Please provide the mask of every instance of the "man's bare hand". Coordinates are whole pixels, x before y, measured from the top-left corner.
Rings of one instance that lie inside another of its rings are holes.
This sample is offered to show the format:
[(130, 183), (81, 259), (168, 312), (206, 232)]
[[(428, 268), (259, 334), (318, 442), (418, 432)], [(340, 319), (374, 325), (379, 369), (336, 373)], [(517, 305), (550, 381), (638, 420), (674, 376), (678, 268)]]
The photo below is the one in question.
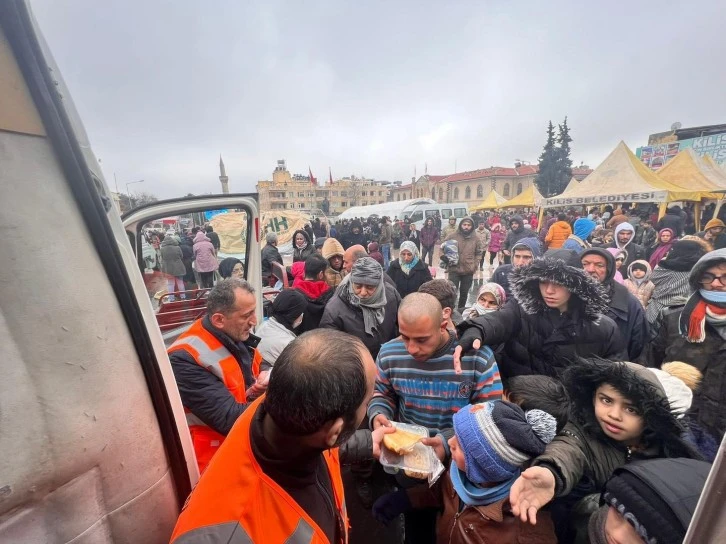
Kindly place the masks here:
[(375, 459), (379, 459), (381, 452), (381, 444), (383, 440), (384, 435), (393, 433), (397, 430), (392, 426), (387, 426), (381, 425), (372, 432), (372, 454)]
[(537, 512), (554, 498), (555, 492), (555, 477), (551, 471), (544, 467), (534, 466), (524, 471), (514, 483), (510, 491), (510, 502), (513, 514), (520, 517), (521, 521), (535, 525)]
[(438, 459), (443, 463), (445, 460), (446, 454), (446, 450), (441, 436), (436, 436), (431, 438), (425, 438), (421, 439), (421, 443), (425, 445), (433, 447), (435, 453)]
[(389, 419), (383, 414), (379, 414), (374, 417), (373, 422), (373, 428), (375, 432), (381, 426), (394, 428)]
[[(454, 367), (456, 375), (462, 373), (461, 362), (461, 357), (465, 354), (462, 345), (458, 345), (455, 349), (454, 354)], [(478, 350), (481, 346), (481, 340), (477, 339), (476, 341), (475, 339), (471, 348), (473, 350)]]

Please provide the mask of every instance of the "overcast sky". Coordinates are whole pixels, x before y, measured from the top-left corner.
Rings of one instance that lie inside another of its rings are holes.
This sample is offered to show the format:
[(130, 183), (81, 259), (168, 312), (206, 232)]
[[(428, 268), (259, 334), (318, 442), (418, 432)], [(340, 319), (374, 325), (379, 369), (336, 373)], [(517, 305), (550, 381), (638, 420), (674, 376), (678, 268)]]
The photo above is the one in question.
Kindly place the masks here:
[(726, 73), (723, 68), (726, 39), (723, 2), (714, 0), (696, 5), (683, 2), (436, 1), (368, 1), (136, 0), (31, 0), (32, 8), (75, 101), (110, 186), (116, 173), (121, 191), (125, 181), (146, 180), (132, 187), (166, 197), (219, 191), (218, 156), (224, 157), (232, 191), (252, 191), (258, 179), (269, 179), (277, 159), (286, 159), (291, 172), (307, 174), (309, 164), (317, 177), (355, 175), (391, 180), (409, 180), (415, 171), (442, 174), (492, 166), (511, 166), (516, 158), (536, 162), (544, 143), (546, 121), (560, 122), (567, 114), (572, 131), (573, 162), (596, 166), (622, 138), (632, 149), (646, 143), (648, 134), (667, 130), (675, 120), (685, 127), (726, 122)]

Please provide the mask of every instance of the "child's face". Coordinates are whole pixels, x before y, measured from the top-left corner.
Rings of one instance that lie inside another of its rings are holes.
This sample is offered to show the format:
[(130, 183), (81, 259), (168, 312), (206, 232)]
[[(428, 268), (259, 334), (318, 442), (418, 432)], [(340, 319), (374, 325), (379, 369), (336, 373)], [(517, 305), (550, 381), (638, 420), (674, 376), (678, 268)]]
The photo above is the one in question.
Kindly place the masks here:
[(448, 444), (451, 452), (451, 456), (452, 460), (460, 471), (465, 472), (465, 458), (464, 453), (460, 447), (456, 434), (448, 440)]
[(646, 272), (644, 270), (638, 269), (633, 269), (632, 272), (633, 276), (637, 279), (641, 279), (645, 276)]
[(633, 526), (613, 507), (609, 507), (605, 525), (605, 534), (607, 542), (616, 542), (620, 544), (642, 544), (642, 540)]
[(595, 416), (601, 428), (605, 435), (617, 441), (630, 445), (637, 445), (642, 434), (644, 426), (643, 419), (636, 408), (632, 404), (630, 400), (625, 397), (617, 390), (609, 384), (602, 384), (597, 389), (594, 396), (594, 406)]

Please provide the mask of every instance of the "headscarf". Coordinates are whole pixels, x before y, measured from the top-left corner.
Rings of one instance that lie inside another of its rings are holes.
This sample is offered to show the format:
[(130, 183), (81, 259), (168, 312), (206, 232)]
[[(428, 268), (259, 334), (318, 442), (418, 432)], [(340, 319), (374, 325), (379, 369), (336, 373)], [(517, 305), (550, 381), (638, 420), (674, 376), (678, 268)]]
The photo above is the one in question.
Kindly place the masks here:
[(483, 315), (495, 310), (484, 308), (479, 302), (479, 298), (486, 293), (493, 295), (497, 303), (498, 309), (502, 307), (506, 301), (506, 294), (503, 288), (499, 284), (492, 282), (487, 282), (482, 285), (477, 294), (476, 302), (471, 309), (479, 315)]
[[(383, 279), (383, 271), (381, 265), (369, 257), (362, 257), (355, 262), (349, 275), (345, 277), (336, 290), (336, 294), (346, 303), (351, 306), (360, 308), (363, 314), (365, 333), (372, 336), (374, 331), (382, 324), (385, 316), (385, 306), (387, 301), (385, 291), (385, 283)], [(375, 290), (371, 296), (363, 299), (357, 296), (353, 289), (353, 283), (376, 286)]]
[(293, 331), (293, 324), (300, 316), (304, 314), (307, 305), (307, 301), (304, 295), (298, 289), (285, 289), (277, 295), (272, 304), (272, 316), (281, 324), (291, 331)]
[(400, 253), (399, 251), (399, 263), (402, 271), (408, 276), (411, 270), (419, 261), (419, 250), (413, 242), (409, 241), (404, 241), (400, 247), (400, 251), (406, 250), (413, 254), (413, 258), (410, 263), (404, 263), (400, 258)]
[[(625, 249), (611, 248), (606, 248), (607, 251), (612, 254), (614, 259), (617, 260), (619, 256), (624, 256), (624, 261), (627, 261), (627, 252)], [(615, 281), (622, 284), (624, 281), (622, 274), (616, 267), (616, 271), (614, 277)]]
[(232, 272), (234, 268), (237, 264), (243, 264), (241, 260), (233, 257), (229, 257), (222, 260), (219, 265), (219, 273), (223, 279), (229, 278), (232, 276)]
[[(649, 260), (650, 267), (655, 267), (668, 253), (676, 242), (675, 232), (669, 228), (664, 228), (659, 231), (658, 238), (659, 243), (653, 252)], [(661, 235), (667, 231), (671, 233), (671, 240), (665, 243), (661, 241)]]

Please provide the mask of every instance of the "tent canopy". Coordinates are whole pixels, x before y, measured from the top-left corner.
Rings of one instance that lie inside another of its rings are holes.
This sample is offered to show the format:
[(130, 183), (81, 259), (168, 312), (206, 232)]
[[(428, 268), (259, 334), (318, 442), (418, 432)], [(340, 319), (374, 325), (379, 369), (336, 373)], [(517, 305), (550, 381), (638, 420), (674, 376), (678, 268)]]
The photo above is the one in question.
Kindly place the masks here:
[[(726, 173), (710, 166), (690, 148), (680, 151), (677, 155), (658, 170), (658, 176), (664, 180), (680, 187), (687, 192), (696, 190), (708, 192), (715, 191), (726, 191)], [(718, 198), (717, 194), (705, 198)]]
[(528, 188), (521, 193), (505, 203), (501, 208), (530, 208), (539, 207), (544, 199), (535, 186), (533, 182)]
[(566, 194), (569, 192), (567, 191), (572, 191), (576, 188), (578, 187), (580, 182), (575, 178), (573, 177), (568, 184), (562, 194)]
[(493, 210), (501, 208), (504, 203), (508, 200), (495, 191), (493, 189), (486, 198), (479, 204), (470, 209), (473, 211), (484, 210)]
[(639, 160), (622, 140), (605, 160), (589, 175), (575, 187), (558, 196), (544, 199), (543, 208), (566, 206), (593, 205), (624, 202), (635, 202), (701, 201), (703, 197), (703, 192), (687, 190), (662, 179)]

